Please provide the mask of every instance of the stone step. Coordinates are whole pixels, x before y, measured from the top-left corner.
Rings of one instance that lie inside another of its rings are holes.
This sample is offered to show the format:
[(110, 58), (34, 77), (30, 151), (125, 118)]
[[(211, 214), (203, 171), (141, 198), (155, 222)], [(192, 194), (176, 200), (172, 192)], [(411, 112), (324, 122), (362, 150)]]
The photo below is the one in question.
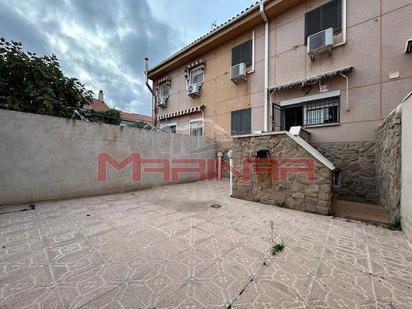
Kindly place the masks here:
[(382, 205), (363, 203), (350, 201), (340, 200), (334, 200), (333, 202), (334, 216), (337, 217), (360, 221), (368, 223), (377, 224), (383, 226), (389, 227), (390, 223), (387, 215)]

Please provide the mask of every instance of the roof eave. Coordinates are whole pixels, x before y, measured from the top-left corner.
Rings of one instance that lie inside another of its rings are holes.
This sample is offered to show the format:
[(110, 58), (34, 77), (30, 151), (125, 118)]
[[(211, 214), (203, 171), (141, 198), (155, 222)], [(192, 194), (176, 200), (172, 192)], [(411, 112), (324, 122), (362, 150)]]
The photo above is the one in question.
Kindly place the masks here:
[[(256, 2), (256, 4), (247, 9), (238, 16), (225, 23), (217, 29), (209, 33), (188, 45), (175, 54), (156, 65), (148, 70), (148, 77), (153, 80), (158, 78), (187, 61), (200, 56), (216, 46), (248, 30), (252, 29), (258, 25), (263, 23), (262, 17), (260, 16), (259, 7), (260, 2)], [(304, 0), (267, 0), (265, 4), (265, 11), (267, 16), (271, 18)]]

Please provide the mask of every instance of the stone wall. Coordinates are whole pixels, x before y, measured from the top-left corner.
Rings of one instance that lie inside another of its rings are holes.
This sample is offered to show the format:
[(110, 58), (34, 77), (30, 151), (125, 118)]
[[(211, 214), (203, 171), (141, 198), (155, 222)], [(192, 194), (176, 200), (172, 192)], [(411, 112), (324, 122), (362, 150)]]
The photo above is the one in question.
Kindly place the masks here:
[(314, 145), (314, 147), (334, 164), (341, 172), (341, 185), (334, 188), (335, 198), (354, 201), (376, 203), (379, 201), (376, 187), (375, 167), (376, 155), (376, 146), (374, 142), (366, 142), (327, 143)]
[[(194, 181), (198, 180), (199, 175), (194, 173), (179, 173), (177, 181), (165, 181), (161, 172), (142, 172), (140, 180), (132, 180), (132, 161), (120, 171), (107, 164), (107, 181), (101, 181), (97, 179), (98, 154), (106, 153), (119, 162), (134, 154), (140, 154), (142, 159), (166, 159), (173, 166), (173, 159), (216, 159), (215, 143), (207, 137), (198, 137), (145, 130), (131, 127), (123, 127), (105, 124), (89, 123), (73, 120), (48, 116), (0, 110), (0, 204), (23, 203), (43, 200), (68, 198), (121, 192), (172, 183)], [(178, 163), (179, 168), (195, 168), (193, 163)], [(148, 167), (159, 167), (158, 163)], [(142, 169), (149, 166), (145, 164)]]
[(258, 150), (269, 150), (270, 158), (280, 162), (281, 159), (307, 159), (314, 163), (314, 173), (315, 179), (312, 181), (308, 179), (308, 175), (303, 173), (290, 173), (286, 180), (282, 179), (274, 180), (273, 176), (271, 172), (263, 173), (257, 173), (252, 167), (250, 176), (246, 181), (235, 175), (234, 175), (232, 191), (232, 196), (238, 198), (270, 204), (283, 207), (326, 215), (331, 214), (331, 207), (332, 193), (331, 189), (332, 181), (332, 171), (323, 165), (285, 133), (276, 133), (269, 135), (234, 138), (233, 143), (233, 153), (234, 167), (236, 171), (243, 171), (243, 161), (251, 158), (255, 160)]
[(376, 130), (377, 160), (376, 169), (377, 189), (380, 202), (384, 207), (392, 224), (397, 225), (400, 223), (400, 210), (401, 188), (401, 127), (402, 119), (401, 104), (397, 108), (388, 115)]

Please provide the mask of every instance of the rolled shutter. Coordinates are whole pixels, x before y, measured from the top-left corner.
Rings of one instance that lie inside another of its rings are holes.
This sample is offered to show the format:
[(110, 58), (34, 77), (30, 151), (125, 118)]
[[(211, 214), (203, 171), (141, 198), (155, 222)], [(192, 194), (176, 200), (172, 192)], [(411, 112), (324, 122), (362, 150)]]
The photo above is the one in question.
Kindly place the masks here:
[(240, 128), (240, 114), (238, 111), (235, 111), (231, 112), (231, 134), (234, 135), (239, 134)]
[(241, 47), (240, 45), (233, 48), (232, 49), (232, 66), (240, 63), (241, 61)]
[(327, 3), (305, 14), (305, 45), (307, 42), (307, 38), (311, 35), (326, 29), (332, 27), (335, 33), (342, 31), (342, 0), (332, 0)]
[(322, 30), (332, 27), (334, 31), (334, 33), (338, 32), (342, 30), (342, 5), (341, 0), (333, 0), (323, 5), (321, 13), (322, 14), (321, 18), (322, 24)]
[(242, 115), (241, 124), (242, 134), (246, 134), (251, 132), (251, 110), (249, 109), (247, 109), (242, 111)]
[(309, 36), (322, 30), (321, 27), (321, 7), (306, 13), (305, 16), (305, 44), (307, 43), (307, 39)]
[(249, 40), (241, 45), (241, 62), (245, 63), (247, 66), (252, 64), (252, 40)]

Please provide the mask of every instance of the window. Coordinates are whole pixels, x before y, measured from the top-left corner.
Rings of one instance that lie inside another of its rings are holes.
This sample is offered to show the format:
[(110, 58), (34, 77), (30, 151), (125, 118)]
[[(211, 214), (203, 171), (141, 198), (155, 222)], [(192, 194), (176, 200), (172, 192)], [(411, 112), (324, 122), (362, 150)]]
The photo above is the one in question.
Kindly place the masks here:
[(325, 4), (306, 13), (305, 16), (305, 45), (307, 42), (307, 38), (311, 35), (321, 31), (332, 27), (335, 33), (342, 31), (342, 0), (332, 0)]
[(331, 123), (335, 123), (339, 122), (339, 107), (340, 97), (333, 97), (331, 98), (323, 99), (312, 102), (307, 104), (306, 109), (305, 126), (325, 124)]
[(232, 49), (232, 66), (233, 66), (240, 63), (245, 63), (247, 67), (252, 65), (252, 40), (250, 40), (237, 46), (233, 48)]
[(191, 121), (190, 122), (190, 135), (193, 136), (203, 136), (203, 121), (201, 120), (193, 120)]
[(168, 124), (166, 125), (161, 125), (161, 129), (166, 132), (171, 133), (176, 133), (176, 124)]
[(158, 96), (164, 98), (168, 97), (169, 95), (169, 87), (167, 83), (163, 83), (159, 85), (158, 92)]
[(170, 125), (169, 127), (168, 125), (169, 133), (174, 133), (172, 134), (176, 133), (176, 125)]
[(247, 134), (251, 132), (251, 109), (249, 108), (250, 109), (246, 109), (235, 111), (234, 110), (231, 114), (231, 131), (232, 135), (238, 135)]
[(338, 169), (333, 172), (332, 177), (333, 183), (332, 181), (333, 187), (334, 188), (340, 188), (342, 183), (342, 175), (340, 170)]
[(190, 72), (190, 84), (199, 84), (203, 83), (204, 79), (204, 73), (203, 68), (199, 68), (201, 67), (193, 69)]

